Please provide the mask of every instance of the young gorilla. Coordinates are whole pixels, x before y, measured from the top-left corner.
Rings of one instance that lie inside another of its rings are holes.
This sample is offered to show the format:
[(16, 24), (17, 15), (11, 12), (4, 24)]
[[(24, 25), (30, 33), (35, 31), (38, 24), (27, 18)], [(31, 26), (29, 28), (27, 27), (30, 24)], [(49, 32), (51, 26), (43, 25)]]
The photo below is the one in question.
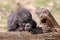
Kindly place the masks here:
[(10, 15), (9, 16), (7, 21), (8, 27), (8, 31), (21, 31), (19, 32), (24, 31), (28, 31), (29, 32), (33, 30), (31, 29), (35, 29), (37, 24), (32, 20), (32, 16), (30, 12), (26, 9), (25, 8), (21, 8), (19, 9), (15, 12), (14, 12)]

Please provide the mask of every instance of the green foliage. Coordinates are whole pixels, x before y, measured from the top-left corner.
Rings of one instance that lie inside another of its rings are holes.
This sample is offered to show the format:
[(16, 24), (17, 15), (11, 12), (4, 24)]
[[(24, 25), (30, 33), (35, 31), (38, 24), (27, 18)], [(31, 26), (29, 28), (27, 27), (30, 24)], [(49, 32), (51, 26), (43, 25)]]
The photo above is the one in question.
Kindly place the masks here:
[(51, 0), (37, 0), (36, 6), (46, 6), (50, 1)]
[(4, 7), (3, 6), (2, 2), (1, 4), (0, 2), (0, 8)]
[(4, 7), (6, 10), (10, 10), (12, 6), (8, 3), (9, 4), (4, 5)]

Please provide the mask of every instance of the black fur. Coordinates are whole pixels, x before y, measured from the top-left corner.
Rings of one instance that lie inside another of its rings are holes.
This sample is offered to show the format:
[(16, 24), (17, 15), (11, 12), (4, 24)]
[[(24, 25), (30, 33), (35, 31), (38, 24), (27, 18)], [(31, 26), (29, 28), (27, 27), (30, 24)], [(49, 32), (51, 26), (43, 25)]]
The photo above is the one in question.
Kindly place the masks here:
[[(30, 31), (33, 29), (35, 29), (37, 24), (32, 20), (32, 16), (30, 12), (28, 10), (24, 8), (22, 8), (18, 9), (15, 13), (14, 11), (11, 15), (10, 14), (7, 21), (8, 27), (8, 31), (25, 31), (25, 26), (28, 22), (29, 23), (31, 24), (31, 28), (29, 30)], [(28, 31), (28, 30), (27, 30), (27, 31)]]

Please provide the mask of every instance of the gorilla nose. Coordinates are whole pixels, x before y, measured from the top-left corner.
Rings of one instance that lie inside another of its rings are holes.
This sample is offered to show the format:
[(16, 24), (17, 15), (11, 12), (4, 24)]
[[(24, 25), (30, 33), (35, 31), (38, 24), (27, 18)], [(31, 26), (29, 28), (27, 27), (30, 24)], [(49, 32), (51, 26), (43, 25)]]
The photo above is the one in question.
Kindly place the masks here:
[(30, 27), (30, 25), (27, 25), (27, 27)]

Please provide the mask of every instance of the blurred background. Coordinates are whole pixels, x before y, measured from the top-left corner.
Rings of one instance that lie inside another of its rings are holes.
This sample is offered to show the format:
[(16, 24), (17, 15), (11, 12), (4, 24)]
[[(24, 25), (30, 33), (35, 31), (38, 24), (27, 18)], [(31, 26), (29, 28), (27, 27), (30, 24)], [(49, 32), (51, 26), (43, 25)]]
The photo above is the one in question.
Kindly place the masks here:
[[(20, 3), (24, 7), (30, 10), (35, 10), (36, 8), (41, 8), (44, 7), (49, 9), (51, 13), (54, 17), (57, 22), (60, 25), (60, 0), (0, 0), (0, 32), (6, 32), (7, 31), (7, 18), (8, 16), (11, 13), (11, 11), (16, 10), (17, 9), (17, 3)], [(35, 19), (38, 24), (38, 20)], [(35, 15), (35, 14), (34, 14)], [(36, 17), (36, 16), (35, 17)]]

